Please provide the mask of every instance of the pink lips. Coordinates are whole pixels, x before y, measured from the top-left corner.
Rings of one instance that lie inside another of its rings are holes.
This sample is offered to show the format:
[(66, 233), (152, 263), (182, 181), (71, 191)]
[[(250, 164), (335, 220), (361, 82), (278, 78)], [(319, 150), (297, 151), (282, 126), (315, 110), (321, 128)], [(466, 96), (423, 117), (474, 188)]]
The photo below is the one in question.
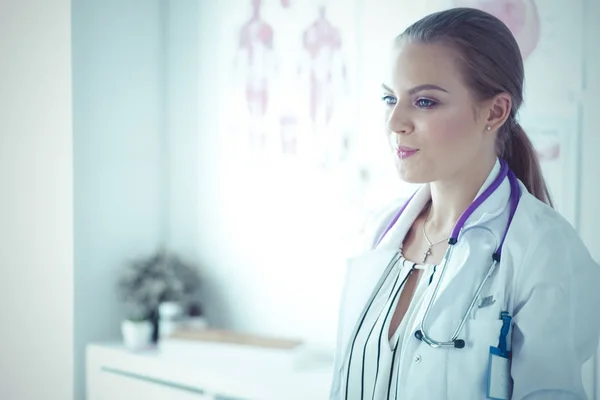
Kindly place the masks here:
[(400, 159), (404, 159), (408, 158), (412, 156), (418, 152), (418, 149), (416, 149), (404, 146), (398, 146), (397, 149), (397, 154)]

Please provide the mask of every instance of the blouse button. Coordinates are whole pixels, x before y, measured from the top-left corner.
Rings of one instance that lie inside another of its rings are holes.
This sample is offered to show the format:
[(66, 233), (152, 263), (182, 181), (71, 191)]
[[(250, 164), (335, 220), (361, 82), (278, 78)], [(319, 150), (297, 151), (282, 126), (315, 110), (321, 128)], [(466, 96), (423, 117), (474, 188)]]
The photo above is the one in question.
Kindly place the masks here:
[(422, 360), (422, 359), (420, 355), (416, 355), (414, 358), (414, 362), (416, 363), (420, 363)]

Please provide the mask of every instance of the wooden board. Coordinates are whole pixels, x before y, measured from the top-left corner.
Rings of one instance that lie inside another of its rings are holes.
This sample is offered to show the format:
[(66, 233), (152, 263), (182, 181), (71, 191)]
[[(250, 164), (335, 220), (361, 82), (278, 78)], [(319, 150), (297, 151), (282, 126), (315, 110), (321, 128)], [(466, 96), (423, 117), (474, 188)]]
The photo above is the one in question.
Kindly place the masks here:
[(244, 345), (268, 348), (281, 349), (295, 349), (303, 343), (298, 340), (272, 338), (247, 334), (225, 330), (213, 329), (204, 329), (182, 328), (172, 333), (168, 338), (197, 341)]

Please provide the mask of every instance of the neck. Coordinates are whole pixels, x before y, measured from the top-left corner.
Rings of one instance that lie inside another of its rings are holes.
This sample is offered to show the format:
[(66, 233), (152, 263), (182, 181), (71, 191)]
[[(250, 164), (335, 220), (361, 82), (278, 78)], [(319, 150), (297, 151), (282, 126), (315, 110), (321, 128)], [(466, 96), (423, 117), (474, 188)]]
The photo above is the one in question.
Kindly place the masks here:
[(431, 197), (431, 205), (429, 211), (428, 221), (427, 225), (428, 231), (449, 235), (455, 223), (471, 204), (492, 170), (496, 161), (494, 157), (476, 164), (481, 167), (477, 168), (470, 167), (468, 171), (460, 173), (450, 179), (430, 183)]

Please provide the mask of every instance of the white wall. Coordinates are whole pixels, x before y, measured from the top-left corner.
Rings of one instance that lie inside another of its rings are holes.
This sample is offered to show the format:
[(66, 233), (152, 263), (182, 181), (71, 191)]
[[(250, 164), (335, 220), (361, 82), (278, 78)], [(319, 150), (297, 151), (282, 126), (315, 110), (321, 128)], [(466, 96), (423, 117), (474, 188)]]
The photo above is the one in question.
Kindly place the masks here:
[[(600, 46), (595, 39), (600, 35), (600, 27), (597, 23), (597, 17), (600, 13), (600, 3), (596, 0), (588, 0), (584, 22), (585, 36), (585, 77), (583, 97), (583, 104), (582, 133), (580, 149), (580, 187), (578, 223), (580, 232), (593, 257), (600, 263), (600, 237), (598, 230), (600, 223), (600, 188), (598, 174), (600, 167), (600, 158), (598, 154), (600, 150), (600, 136), (598, 128), (600, 124), (600, 114), (595, 103), (595, 99), (600, 90)], [(596, 357), (594, 368), (589, 368), (586, 372), (591, 386), (595, 395), (594, 400), (600, 400), (600, 347)]]
[[(227, 123), (242, 117), (238, 106), (244, 94), (233, 94), (225, 89), (232, 81), (231, 71), (233, 59), (228, 57), (235, 43), (235, 26), (231, 24), (231, 13), (244, 16), (251, 2), (232, 0), (211, 4), (203, 3), (199, 10), (200, 63), (198, 89), (199, 96), (198, 165), (199, 170), (198, 205), (198, 250), (207, 284), (204, 288), (208, 317), (216, 325), (260, 334), (302, 338), (316, 345), (330, 347), (334, 345), (338, 301), (343, 278), (344, 257), (349, 243), (343, 240), (357, 219), (343, 197), (344, 170), (337, 180), (315, 168), (284, 161), (271, 164), (263, 158), (236, 152), (235, 140), (241, 133), (228, 128)], [(220, 42), (224, 33), (234, 39), (229, 43)], [(285, 97), (294, 98), (295, 91), (285, 92)], [(293, 10), (287, 15), (291, 22), (294, 18)], [(275, 9), (280, 2), (270, 2)], [(269, 102), (276, 103), (279, 99), (271, 98)]]
[(97, 1), (75, 0), (73, 4), (73, 130), (74, 189), (75, 331), (75, 384), (77, 400), (84, 399), (85, 345), (91, 341), (118, 340), (120, 336), (121, 306), (116, 296), (115, 283), (123, 263), (131, 258), (153, 251), (160, 242), (166, 240), (167, 191), (166, 178), (164, 68), (163, 1), (155, 0), (122, 1), (118, 0)]
[[(210, 3), (204, 2), (198, 9), (198, 42), (197, 53), (199, 68), (189, 75), (191, 82), (197, 85), (195, 90), (198, 94), (197, 102), (198, 128), (195, 134), (197, 141), (194, 149), (197, 166), (197, 173), (188, 171), (186, 175), (180, 175), (172, 179), (184, 179), (184, 176), (197, 180), (197, 215), (191, 214), (198, 231), (197, 250), (203, 267), (203, 298), (205, 302), (207, 315), (213, 325), (224, 327), (235, 327), (235, 316), (232, 312), (236, 308), (227, 292), (235, 293), (237, 280), (227, 282), (221, 278), (235, 270), (237, 265), (226, 260), (227, 246), (232, 242), (227, 239), (226, 229), (220, 223), (220, 215), (223, 210), (219, 202), (219, 166), (218, 155), (221, 132), (218, 125), (218, 109), (216, 100), (219, 86), (219, 71), (221, 67), (218, 62), (219, 44), (215, 37), (222, 19), (216, 2)], [(247, 264), (244, 268), (253, 269), (253, 264)], [(174, 159), (177, 157), (173, 151), (170, 156)], [(171, 19), (174, 25), (178, 24), (177, 20)]]
[(588, 0), (585, 25), (586, 33), (586, 60), (585, 71), (586, 75), (585, 88), (582, 95), (584, 106), (582, 140), (580, 149), (581, 159), (581, 180), (580, 211), (579, 222), (581, 234), (595, 259), (600, 261), (600, 237), (597, 230), (600, 225), (600, 210), (598, 206), (600, 202), (600, 180), (597, 173), (600, 168), (600, 158), (597, 154), (600, 150), (600, 136), (599, 132), (600, 118), (594, 98), (600, 91), (600, 46), (594, 38), (600, 34), (600, 26), (596, 22), (596, 18), (600, 13), (600, 2), (593, 0)]
[(20, 400), (71, 399), (73, 391), (73, 254), (71, 86), (71, 19), (70, 1), (64, 0), (2, 0), (0, 4), (0, 151), (0, 271), (0, 314), (2, 321), (0, 332), (0, 398)]
[(202, 203), (198, 190), (200, 185), (198, 165), (203, 161), (198, 156), (198, 135), (203, 133), (198, 129), (198, 84), (200, 63), (198, 25), (199, 17), (197, 0), (169, 1), (163, 16), (165, 37), (166, 57), (164, 63), (166, 74), (165, 86), (166, 112), (166, 142), (164, 147), (167, 161), (164, 171), (168, 183), (166, 212), (168, 213), (167, 240), (170, 248), (187, 258), (196, 259), (198, 255), (198, 235), (197, 212)]

